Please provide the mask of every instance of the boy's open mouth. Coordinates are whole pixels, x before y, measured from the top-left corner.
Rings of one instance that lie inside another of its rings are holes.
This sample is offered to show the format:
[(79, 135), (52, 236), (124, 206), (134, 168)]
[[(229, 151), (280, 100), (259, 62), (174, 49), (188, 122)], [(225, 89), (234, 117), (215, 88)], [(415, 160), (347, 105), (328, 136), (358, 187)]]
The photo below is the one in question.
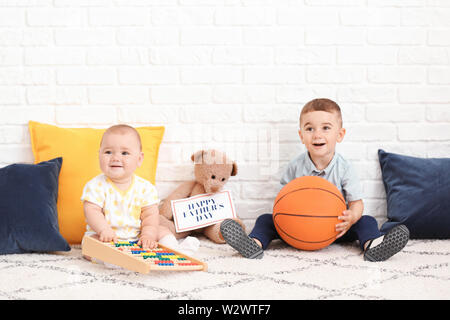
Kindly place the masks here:
[(313, 143), (313, 145), (317, 147), (323, 146), (326, 144), (324, 143)]

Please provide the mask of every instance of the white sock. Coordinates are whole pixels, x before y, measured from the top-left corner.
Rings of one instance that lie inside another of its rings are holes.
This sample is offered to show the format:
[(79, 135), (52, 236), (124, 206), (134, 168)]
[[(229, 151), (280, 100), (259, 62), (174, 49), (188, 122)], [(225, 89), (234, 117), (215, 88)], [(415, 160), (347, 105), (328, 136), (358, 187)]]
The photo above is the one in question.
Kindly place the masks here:
[(175, 250), (178, 250), (179, 248), (179, 244), (177, 240), (173, 234), (167, 234), (167, 235), (161, 238), (158, 242), (163, 245)]
[(180, 243), (180, 246), (179, 251), (180, 251), (186, 255), (188, 256), (192, 256), (195, 251), (197, 251), (200, 245), (200, 243), (198, 239), (194, 237), (188, 236)]
[[(384, 240), (384, 236), (384, 235), (377, 238), (373, 239), (371, 244), (370, 247), (374, 247), (380, 244)], [(365, 245), (365, 249), (366, 251), (367, 247), (371, 240), (368, 240)]]
[(188, 250), (192, 252), (197, 251), (200, 245), (200, 241), (196, 238), (191, 236), (187, 236), (180, 244), (180, 248), (186, 250)]

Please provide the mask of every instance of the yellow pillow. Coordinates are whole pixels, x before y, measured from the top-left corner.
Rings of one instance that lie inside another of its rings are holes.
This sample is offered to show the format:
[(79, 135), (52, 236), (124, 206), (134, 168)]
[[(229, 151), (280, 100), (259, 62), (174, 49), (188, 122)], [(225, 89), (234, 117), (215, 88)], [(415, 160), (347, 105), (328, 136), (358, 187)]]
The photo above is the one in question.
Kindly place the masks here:
[[(99, 165), (98, 154), (101, 138), (105, 129), (81, 128), (61, 128), (56, 126), (30, 121), (29, 126), (32, 150), (34, 155), (35, 163), (37, 163), (59, 157), (63, 158), (62, 166), (59, 177), (59, 185), (57, 205), (58, 219), (61, 234), (70, 244), (79, 244), (85, 231), (86, 225), (81, 198), (83, 187), (89, 180), (101, 173)], [(137, 175), (155, 184), (155, 179), (159, 148), (164, 134), (164, 127), (138, 127), (137, 130), (141, 136), (144, 160), (141, 166), (136, 171)]]

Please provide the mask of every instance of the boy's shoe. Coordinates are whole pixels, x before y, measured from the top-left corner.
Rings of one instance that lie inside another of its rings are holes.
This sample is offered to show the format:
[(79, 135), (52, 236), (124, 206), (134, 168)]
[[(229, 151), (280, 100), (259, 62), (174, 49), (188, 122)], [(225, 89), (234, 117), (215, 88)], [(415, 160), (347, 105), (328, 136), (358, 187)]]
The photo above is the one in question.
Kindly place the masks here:
[(388, 259), (392, 256), (397, 253), (404, 248), (407, 243), (409, 239), (409, 232), (408, 228), (404, 225), (398, 225), (393, 228), (385, 234), (381, 243), (372, 247), (377, 239), (370, 240), (370, 241), (364, 253), (364, 259), (373, 262), (384, 261)]
[(226, 219), (221, 223), (220, 228), (223, 237), (227, 244), (228, 244), (236, 250), (243, 256), (250, 259), (261, 259), (264, 253), (262, 248), (251, 238), (247, 235), (239, 223), (231, 219)]

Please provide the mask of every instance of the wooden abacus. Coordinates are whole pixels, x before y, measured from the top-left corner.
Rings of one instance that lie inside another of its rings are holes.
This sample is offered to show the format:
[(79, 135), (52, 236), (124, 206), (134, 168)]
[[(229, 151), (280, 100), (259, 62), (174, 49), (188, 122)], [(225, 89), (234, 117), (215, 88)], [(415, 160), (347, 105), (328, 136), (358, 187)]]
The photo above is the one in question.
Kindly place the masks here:
[(84, 236), (82, 243), (82, 254), (86, 256), (100, 260), (104, 262), (116, 265), (132, 271), (146, 274), (153, 270), (174, 271), (207, 271), (207, 264), (199, 260), (193, 258), (169, 248), (159, 244), (157, 248), (149, 250), (145, 250), (137, 244), (137, 241), (102, 242), (95, 236)]

